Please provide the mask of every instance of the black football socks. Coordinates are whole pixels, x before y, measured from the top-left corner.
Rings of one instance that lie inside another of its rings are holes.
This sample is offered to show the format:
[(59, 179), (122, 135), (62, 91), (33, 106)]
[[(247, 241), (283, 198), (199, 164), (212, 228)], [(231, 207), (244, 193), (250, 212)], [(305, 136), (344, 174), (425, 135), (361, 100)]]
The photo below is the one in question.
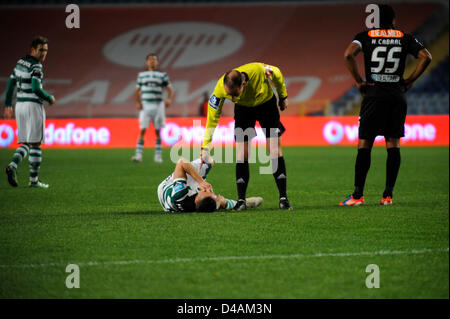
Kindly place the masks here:
[(286, 191), (287, 186), (286, 185), (286, 169), (285, 164), (284, 157), (279, 157), (276, 159), (272, 159), (272, 166), (273, 174), (279, 193), (280, 198), (287, 198)]
[(249, 165), (248, 161), (243, 161), (245, 162), (237, 162), (236, 165), (236, 182), (238, 195), (238, 199), (240, 199), (245, 200), (246, 196), (246, 191), (249, 180)]
[(352, 194), (354, 199), (360, 199), (363, 195), (364, 188), (367, 175), (370, 168), (371, 162), (371, 148), (362, 148), (358, 150), (355, 166), (355, 181), (354, 179), (355, 190), (353, 194)]
[[(279, 191), (280, 198), (284, 197), (287, 198), (286, 191), (286, 169), (285, 164), (284, 157), (279, 157), (279, 158), (272, 160), (272, 167), (275, 171), (273, 174), (277, 187)], [(238, 196), (239, 199), (245, 199), (247, 186), (249, 181), (249, 165), (248, 161), (236, 163), (236, 181)]]
[(386, 187), (383, 193), (383, 197), (385, 198), (388, 196), (393, 197), (393, 190), (395, 185), (399, 170), (401, 161), (400, 148), (395, 147), (387, 149), (386, 172)]

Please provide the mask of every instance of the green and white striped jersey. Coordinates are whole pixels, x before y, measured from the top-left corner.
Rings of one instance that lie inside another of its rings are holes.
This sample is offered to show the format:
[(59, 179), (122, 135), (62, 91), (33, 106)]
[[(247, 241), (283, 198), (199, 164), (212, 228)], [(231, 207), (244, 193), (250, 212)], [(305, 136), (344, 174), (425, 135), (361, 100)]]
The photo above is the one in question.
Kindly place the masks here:
[(170, 85), (170, 81), (169, 77), (166, 72), (158, 71), (145, 71), (139, 73), (137, 79), (136, 88), (140, 88), (141, 92), (141, 103), (160, 103), (163, 99), (163, 88)]
[[(44, 100), (50, 101), (51, 97), (42, 88), (43, 71), (42, 64), (38, 60), (31, 56), (27, 55), (19, 60), (16, 65), (9, 79), (15, 81), (17, 89), (17, 102), (34, 102), (42, 104)], [(40, 89), (34, 92), (33, 93), (32, 86), (32, 79), (35, 78)]]
[[(187, 174), (186, 178), (174, 178), (172, 173), (159, 184), (157, 192), (160, 203), (165, 212), (175, 212), (173, 211), (181, 212), (185, 211), (186, 212), (195, 211), (195, 198), (200, 190), (199, 185), (192, 177), (191, 175)], [(204, 180), (207, 176), (212, 167), (212, 164), (202, 163), (200, 157), (190, 163)], [(237, 202), (226, 198), (226, 205), (222, 208), (229, 210), (233, 209)], [(220, 204), (217, 202), (217, 209), (220, 209)]]
[[(173, 174), (170, 174), (158, 187), (158, 199), (165, 212), (190, 212), (195, 211), (195, 198), (199, 191), (198, 183), (191, 178), (186, 179), (182, 178), (173, 179)], [(222, 209), (232, 210), (236, 204), (237, 201), (225, 198), (226, 204)], [(220, 209), (218, 202), (216, 210)]]
[(188, 185), (187, 179), (181, 178), (174, 179), (172, 174), (164, 180), (158, 187), (158, 198), (164, 210), (168, 212), (181, 211), (195, 211), (195, 206), (194, 199), (198, 192), (198, 185), (195, 181), (193, 185)]

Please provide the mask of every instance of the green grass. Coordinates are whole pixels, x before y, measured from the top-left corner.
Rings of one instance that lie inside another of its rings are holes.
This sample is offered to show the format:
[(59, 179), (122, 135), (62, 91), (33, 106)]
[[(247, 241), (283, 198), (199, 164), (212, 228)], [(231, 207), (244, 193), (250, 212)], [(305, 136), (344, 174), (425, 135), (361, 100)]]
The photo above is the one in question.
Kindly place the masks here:
[[(190, 213), (164, 214), (157, 200), (156, 189), (161, 180), (169, 175), (174, 165), (168, 160), (169, 150), (164, 150), (165, 162), (161, 164), (152, 163), (153, 149), (145, 149), (144, 162), (136, 165), (130, 161), (133, 149), (95, 150), (44, 150), (40, 177), (51, 185), (49, 190), (27, 189), (28, 171), (27, 160), (19, 166), (19, 188), (9, 187), (4, 172), (0, 182), (0, 298), (317, 298), (449, 298), (449, 155), (448, 148), (402, 148), (402, 168), (397, 181), (393, 207), (378, 207), (384, 186), (386, 151), (382, 148), (374, 148), (365, 193), (366, 205), (359, 207), (338, 207), (337, 203), (352, 191), (356, 149), (344, 147), (304, 148), (284, 148), (288, 175), (288, 194), (295, 211), (278, 211), (277, 190), (272, 176), (258, 174), (258, 164), (252, 164), (248, 196), (262, 196), (265, 201), (260, 208), (243, 212)], [(218, 163), (207, 178), (217, 193), (230, 198), (235, 198), (234, 164)], [(66, 289), (66, 264), (77, 263), (80, 268), (80, 289)], [(366, 289), (366, 267), (374, 263), (380, 268), (380, 289)], [(0, 162), (7, 165), (14, 150), (0, 150)], [(399, 253), (372, 254), (380, 251), (395, 251)]]

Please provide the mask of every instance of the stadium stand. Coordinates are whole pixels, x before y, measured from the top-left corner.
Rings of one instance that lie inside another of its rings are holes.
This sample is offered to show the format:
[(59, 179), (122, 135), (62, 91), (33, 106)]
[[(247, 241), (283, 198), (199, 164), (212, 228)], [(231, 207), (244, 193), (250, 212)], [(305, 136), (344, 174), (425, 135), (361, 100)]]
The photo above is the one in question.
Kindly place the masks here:
[(449, 93), (448, 56), (438, 64), (432, 71), (425, 75), (423, 79), (407, 93), (408, 106), (408, 114), (449, 114)]
[[(1, 2), (0, 19), (5, 25), (14, 25), (14, 34), (0, 30), (8, 43), (8, 50), (0, 50), (0, 95), (4, 96), (7, 80), (18, 56), (27, 54), (29, 41), (37, 32), (50, 38), (49, 53), (44, 70), (46, 77), (45, 88), (54, 93), (57, 99), (56, 105), (48, 109), (47, 116), (53, 118), (76, 117), (133, 117), (137, 115), (133, 96), (137, 72), (143, 68), (143, 59), (150, 50), (160, 54), (161, 68), (168, 72), (176, 92), (175, 102), (167, 111), (167, 116), (198, 116), (198, 106), (204, 92), (212, 91), (217, 80), (228, 69), (253, 61), (260, 61), (280, 67), (286, 79), (291, 106), (281, 115), (328, 115), (345, 114), (356, 104), (359, 97), (345, 68), (342, 57), (346, 46), (364, 25), (366, 3), (359, 1), (326, 1), (320, 6), (307, 1), (289, 1), (264, 3), (267, 1), (112, 1), (90, 0), (76, 1), (81, 7), (81, 29), (68, 29), (63, 25), (67, 14), (61, 6), (72, 1), (10, 0)], [(393, 6), (400, 12), (408, 12), (401, 19), (402, 27), (407, 31), (425, 29), (423, 39), (435, 39), (442, 12), (437, 3), (400, 2)], [(250, 16), (257, 16), (250, 29), (244, 22)], [(223, 116), (233, 115), (233, 107), (224, 107)], [(20, 16), (21, 24), (15, 23)]]

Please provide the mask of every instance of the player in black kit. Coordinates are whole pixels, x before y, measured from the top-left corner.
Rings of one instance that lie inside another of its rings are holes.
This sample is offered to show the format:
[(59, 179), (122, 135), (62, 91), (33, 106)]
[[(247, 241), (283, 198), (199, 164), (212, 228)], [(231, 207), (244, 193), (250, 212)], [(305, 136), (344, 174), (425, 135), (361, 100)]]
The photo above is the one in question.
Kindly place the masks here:
[[(354, 193), (338, 204), (344, 206), (356, 206), (364, 204), (363, 192), (366, 178), (371, 162), (371, 150), (376, 136), (381, 135), (385, 136), (387, 153), (386, 172), (386, 186), (382, 196), (381, 205), (388, 205), (392, 204), (393, 191), (400, 166), (400, 138), (404, 136), (404, 126), (407, 108), (405, 93), (425, 70), (432, 59), (431, 54), (417, 38), (400, 30), (395, 27), (395, 13), (390, 5), (379, 5), (380, 27), (358, 33), (345, 52), (345, 64), (355, 81), (358, 89), (363, 97), (359, 118), (359, 133), (358, 150), (355, 167)], [(415, 70), (410, 76), (404, 80), (403, 76), (406, 60), (408, 53), (420, 60)], [(358, 70), (355, 58), (362, 51), (364, 55), (364, 60), (366, 80), (362, 79)]]

